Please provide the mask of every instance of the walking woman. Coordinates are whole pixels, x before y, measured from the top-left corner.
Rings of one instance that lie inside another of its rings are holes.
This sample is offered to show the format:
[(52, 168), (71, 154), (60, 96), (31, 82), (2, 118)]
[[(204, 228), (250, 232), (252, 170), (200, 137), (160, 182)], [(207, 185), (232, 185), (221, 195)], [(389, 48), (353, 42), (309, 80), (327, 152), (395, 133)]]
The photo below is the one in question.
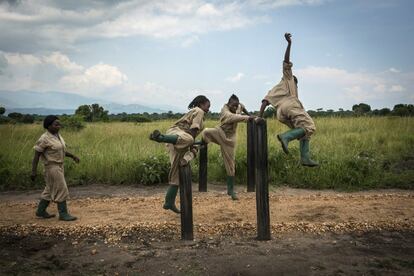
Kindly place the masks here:
[(31, 178), (33, 182), (37, 175), (37, 167), (40, 158), (44, 164), (46, 186), (41, 195), (41, 199), (36, 212), (36, 217), (47, 218), (51, 218), (55, 216), (54, 214), (49, 214), (46, 210), (49, 205), (50, 201), (58, 203), (57, 204), (59, 215), (59, 219), (65, 221), (72, 221), (77, 219), (76, 217), (72, 216), (68, 213), (66, 200), (67, 200), (69, 194), (64, 175), (64, 157), (71, 157), (77, 164), (80, 161), (78, 157), (66, 151), (65, 143), (59, 132), (61, 126), (58, 117), (50, 115), (44, 119), (43, 126), (47, 131), (43, 134), (41, 136), (34, 146), (35, 153), (32, 163), (32, 169)]
[(168, 187), (163, 208), (167, 210), (171, 210), (176, 213), (180, 213), (175, 204), (175, 201), (178, 190), (179, 180), (179, 166), (183, 165), (191, 159), (195, 157), (196, 150), (193, 146), (196, 136), (203, 130), (204, 116), (209, 110), (210, 106), (210, 102), (208, 98), (202, 95), (198, 95), (188, 106), (189, 110), (184, 116), (174, 123), (174, 125), (166, 131), (166, 134), (161, 134), (158, 130), (154, 130), (150, 137), (151, 140), (161, 143), (166, 143), (170, 158), (171, 168), (169, 174), (169, 187)]
[(237, 126), (239, 122), (245, 122), (255, 117), (250, 116), (244, 105), (240, 103), (238, 97), (233, 94), (221, 110), (219, 121), (220, 121), (219, 125), (214, 128), (206, 128), (202, 133), (202, 140), (204, 143), (208, 143), (212, 142), (220, 145), (221, 150), (227, 175), (226, 184), (227, 182), (227, 193), (234, 200), (238, 199), (236, 194), (234, 191), (235, 167), (235, 149), (237, 137)]

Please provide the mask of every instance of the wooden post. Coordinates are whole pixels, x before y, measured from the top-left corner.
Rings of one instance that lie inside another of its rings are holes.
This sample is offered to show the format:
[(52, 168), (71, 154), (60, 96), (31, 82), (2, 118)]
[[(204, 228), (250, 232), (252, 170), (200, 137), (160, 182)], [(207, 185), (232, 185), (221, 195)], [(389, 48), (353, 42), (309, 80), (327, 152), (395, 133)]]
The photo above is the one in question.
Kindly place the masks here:
[(254, 192), (255, 190), (255, 148), (256, 132), (255, 127), (256, 129), (256, 122), (253, 120), (249, 120), (247, 123), (247, 192)]
[(208, 158), (207, 154), (208, 152), (208, 148), (207, 144), (205, 144), (200, 147), (199, 164), (199, 192), (207, 192), (207, 172)]
[(256, 123), (256, 158), (255, 162), (256, 166), (256, 197), (257, 219), (257, 240), (271, 240), (270, 225), (269, 200), (268, 181), (268, 158), (267, 135), (267, 126), (265, 120)]
[(180, 198), (181, 220), (181, 240), (193, 240), (193, 223), (192, 200), (192, 185), (191, 178), (192, 178), (190, 165), (189, 164), (185, 166), (180, 166), (179, 170), (180, 190)]

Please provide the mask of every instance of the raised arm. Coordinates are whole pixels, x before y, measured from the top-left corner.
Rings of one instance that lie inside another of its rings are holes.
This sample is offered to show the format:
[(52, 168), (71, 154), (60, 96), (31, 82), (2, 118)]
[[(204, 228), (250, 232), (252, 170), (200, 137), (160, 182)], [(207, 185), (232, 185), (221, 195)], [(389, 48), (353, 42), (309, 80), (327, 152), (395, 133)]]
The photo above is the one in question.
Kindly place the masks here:
[(285, 38), (288, 43), (288, 45), (286, 49), (285, 54), (284, 61), (287, 63), (291, 62), (290, 61), (290, 56), (291, 42), (292, 44), (291, 37), (292, 35), (289, 33), (285, 33)]

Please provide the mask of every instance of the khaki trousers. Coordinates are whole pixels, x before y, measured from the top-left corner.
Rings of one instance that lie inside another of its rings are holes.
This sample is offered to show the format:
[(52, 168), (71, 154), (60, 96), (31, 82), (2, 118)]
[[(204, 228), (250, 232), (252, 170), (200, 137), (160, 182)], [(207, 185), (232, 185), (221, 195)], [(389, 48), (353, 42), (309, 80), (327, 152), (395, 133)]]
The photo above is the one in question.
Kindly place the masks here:
[(171, 166), (169, 174), (169, 184), (179, 186), (179, 171), (180, 161), (183, 157), (185, 153), (189, 151), (189, 147), (194, 144), (194, 138), (188, 133), (178, 127), (175, 126), (167, 130), (166, 135), (178, 135), (178, 139), (176, 145), (170, 144), (165, 145), (169, 154), (170, 162)]
[(220, 147), (227, 175), (230, 176), (235, 176), (235, 142), (236, 138), (235, 136), (231, 138), (227, 138), (224, 132), (219, 126), (215, 128), (206, 128), (202, 133), (203, 140), (207, 143), (213, 142), (219, 145)]
[(41, 198), (47, 200), (47, 201), (60, 202), (66, 201), (69, 195), (67, 185), (64, 176), (64, 169), (63, 164), (55, 163), (45, 165), (45, 179), (46, 185), (44, 190), (41, 195)]

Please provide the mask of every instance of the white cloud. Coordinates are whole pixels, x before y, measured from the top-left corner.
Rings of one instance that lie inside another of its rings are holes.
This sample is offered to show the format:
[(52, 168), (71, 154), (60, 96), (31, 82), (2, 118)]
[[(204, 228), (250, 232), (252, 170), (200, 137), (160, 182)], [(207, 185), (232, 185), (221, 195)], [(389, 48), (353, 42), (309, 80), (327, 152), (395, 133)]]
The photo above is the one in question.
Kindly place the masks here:
[(238, 73), (234, 76), (229, 77), (225, 80), (232, 82), (239, 82), (244, 76), (245, 75), (241, 72)]
[(27, 67), (34, 67), (40, 65), (52, 65), (61, 70), (66, 71), (78, 71), (83, 70), (83, 67), (69, 60), (67, 56), (62, 54), (59, 52), (52, 52), (50, 55), (38, 56), (30, 54), (10, 53), (3, 53), (4, 56), (7, 60), (8, 64), (16, 66)]
[(396, 73), (400, 73), (400, 70), (399, 70), (395, 68), (392, 67), (388, 70), (391, 72)]
[(79, 71), (83, 70), (83, 67), (73, 62), (71, 62), (67, 56), (62, 54), (59, 52), (53, 52), (52, 54), (43, 58), (44, 62), (55, 65), (58, 68), (62, 69), (62, 70), (71, 72), (72, 71)]
[[(140, 0), (118, 1), (90, 1), (72, 2), (53, 0), (41, 0), (37, 1), (21, 0), (11, 5), (6, 1), (0, 2), (0, 49), (11, 51), (18, 51), (23, 48), (26, 52), (34, 52), (38, 49), (47, 50), (66, 49), (72, 47), (79, 41), (121, 37), (146, 36), (164, 39), (174, 37), (192, 37), (211, 32), (225, 31), (242, 28), (269, 21), (268, 16), (263, 12), (257, 12), (257, 10), (266, 10), (295, 5), (319, 5), (328, 1), (324, 0), (242, 0), (238, 1), (230, 0), (220, 1), (198, 0), (160, 0), (144, 1)], [(255, 13), (251, 13), (252, 9), (256, 9)]]
[(59, 52), (53, 52), (47, 55), (37, 55), (0, 52), (0, 56), (5, 58), (7, 66), (2, 69), (6, 74), (0, 74), (0, 89), (9, 90), (27, 90), (48, 91), (52, 90), (72, 92), (82, 94), (99, 94), (110, 88), (120, 86), (126, 83), (128, 79), (126, 75), (119, 70), (116, 66), (100, 63), (86, 68), (70, 60), (69, 57)]
[(10, 65), (27, 66), (31, 66), (40, 65), (42, 62), (41, 58), (35, 56), (30, 54), (11, 53), (7, 53), (6, 52), (5, 57)]
[[(389, 70), (382, 72), (375, 73), (371, 72), (350, 72), (346, 70), (332, 67), (322, 67), (310, 66), (305, 68), (296, 70), (295, 74), (299, 77), (299, 82), (304, 89), (300, 89), (299, 94), (304, 95), (300, 92), (304, 90), (306, 95), (310, 91), (316, 91), (322, 99), (328, 101), (335, 101), (334, 99), (352, 103), (367, 101), (388, 102), (403, 102), (407, 101), (408, 96), (406, 87), (410, 87), (414, 90), (414, 86), (410, 74), (404, 75), (398, 75), (398, 78), (394, 73)], [(324, 90), (324, 93), (319, 92)], [(397, 85), (396, 82), (401, 83)]]
[(303, 5), (320, 5), (330, 1), (332, 0), (248, 0), (247, 3), (255, 7), (263, 9), (286, 7), (286, 6)]
[(200, 41), (199, 37), (197, 36), (192, 36), (187, 38), (181, 43), (182, 47), (186, 48), (191, 46), (196, 43)]
[[(23, 0), (14, 5), (10, 5), (4, 2), (0, 5), (0, 48), (12, 50), (12, 45), (18, 45), (23, 48), (38, 47), (49, 49), (61, 49), (72, 45), (81, 40), (90, 40), (101, 38), (127, 37), (140, 35), (161, 38), (194, 36), (210, 32), (223, 31), (241, 28), (262, 22), (265, 17), (258, 15), (248, 15), (244, 7), (244, 2), (233, 1), (213, 2), (202, 0), (158, 0), (150, 1), (134, 0), (123, 2), (79, 2), (71, 7), (69, 2), (65, 4), (58, 1), (35, 1)], [(15, 43), (9, 39), (15, 39)]]
[(73, 74), (65, 76), (60, 80), (61, 84), (68, 89), (79, 92), (86, 91), (93, 91), (97, 89), (100, 90), (122, 85), (128, 80), (127, 76), (120, 71), (117, 67), (101, 63), (100, 63), (87, 69), (79, 74)]
[(403, 86), (399, 85), (392, 85), (390, 89), (391, 92), (398, 92), (405, 91), (405, 88)]

